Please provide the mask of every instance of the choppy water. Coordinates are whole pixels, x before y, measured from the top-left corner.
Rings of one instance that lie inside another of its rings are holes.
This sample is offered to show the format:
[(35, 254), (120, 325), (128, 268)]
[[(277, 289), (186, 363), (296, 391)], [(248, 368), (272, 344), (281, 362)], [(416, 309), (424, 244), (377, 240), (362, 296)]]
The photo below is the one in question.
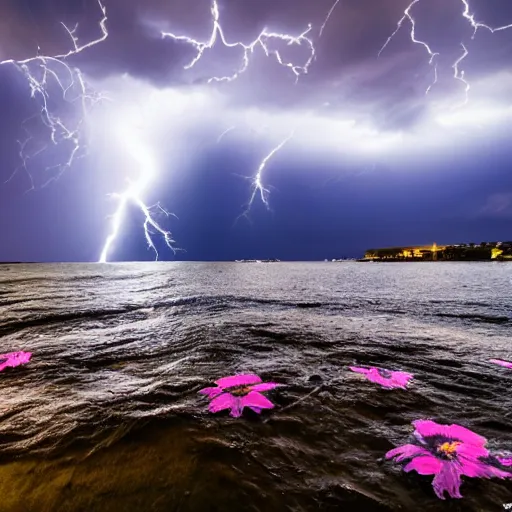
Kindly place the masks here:
[[(497, 511), (512, 500), (512, 481), (466, 479), (461, 489), (464, 499), (442, 502), (435, 497), (428, 477), (421, 477), (381, 459), (386, 451), (409, 440), (412, 420), (429, 417), (440, 422), (463, 424), (488, 438), (491, 449), (512, 450), (512, 371), (488, 363), (488, 358), (512, 359), (512, 265), (495, 263), (426, 263), (422, 264), (294, 263), (258, 264), (214, 263), (141, 263), (108, 265), (0, 265), (0, 352), (27, 350), (35, 353), (30, 365), (0, 373), (0, 511), (178, 511), (440, 510)], [(196, 392), (221, 376), (250, 371), (286, 385), (269, 395), (277, 407), (270, 413), (238, 419), (207, 413), (207, 401)], [(414, 372), (416, 379), (410, 390), (385, 391), (347, 370), (354, 362)]]

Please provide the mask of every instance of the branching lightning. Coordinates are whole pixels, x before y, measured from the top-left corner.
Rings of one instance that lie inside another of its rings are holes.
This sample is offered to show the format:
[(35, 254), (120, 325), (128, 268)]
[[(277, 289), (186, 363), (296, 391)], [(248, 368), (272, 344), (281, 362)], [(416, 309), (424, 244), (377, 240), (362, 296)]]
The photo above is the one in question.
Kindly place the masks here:
[(254, 176), (252, 186), (252, 192), (245, 211), (240, 215), (247, 217), (256, 197), (259, 195), (260, 199), (267, 209), (270, 209), (268, 198), (269, 190), (265, 186), (263, 182), (263, 173), (266, 168), (268, 163), (274, 156), (277, 153), (287, 144), (294, 135), (294, 130), (291, 133), (269, 152), (262, 160)]
[(485, 29), (493, 33), (506, 30), (512, 28), (512, 24), (510, 24), (498, 27), (491, 27), (487, 25), (476, 21), (475, 19), (475, 15), (470, 13), (470, 8), (469, 4), (467, 0), (461, 0), (464, 5), (463, 17), (469, 21), (474, 30), (473, 32), (472, 39), (474, 39), (478, 30), (481, 28)]
[[(220, 21), (219, 9), (217, 0), (213, 0), (211, 10), (213, 26), (210, 38), (205, 42), (198, 41), (190, 37), (169, 32), (161, 32), (162, 38), (169, 38), (175, 41), (183, 41), (195, 48), (196, 54), (190, 62), (184, 66), (184, 69), (192, 69), (204, 55), (205, 50), (213, 48), (219, 38), (224, 46), (230, 48), (240, 48), (243, 52), (242, 62), (239, 67), (233, 74), (224, 76), (215, 76), (208, 79), (208, 83), (214, 82), (233, 81), (248, 69), (250, 62), (250, 57), (257, 47), (261, 48), (267, 57), (273, 56), (280, 65), (290, 69), (297, 79), (302, 75), (308, 73), (309, 68), (315, 57), (315, 48), (312, 40), (307, 36), (313, 28), (311, 24), (301, 33), (297, 36), (263, 30), (254, 41), (247, 44), (240, 41), (228, 42), (225, 37)], [(289, 45), (306, 45), (309, 50), (309, 56), (304, 64), (298, 65), (284, 60), (279, 51), (268, 47), (272, 40), (284, 41)]]
[[(102, 14), (102, 18), (99, 23), (101, 35), (96, 39), (81, 45), (77, 36), (78, 24), (71, 30), (63, 22), (62, 25), (70, 37), (73, 45), (72, 49), (65, 53), (52, 56), (48, 55), (41, 55), (39, 47), (36, 56), (21, 60), (8, 59), (0, 62), (0, 66), (10, 64), (16, 66), (24, 75), (29, 85), (31, 97), (40, 101), (40, 119), (49, 131), (50, 144), (57, 145), (63, 143), (70, 143), (69, 156), (65, 163), (55, 166), (47, 167), (46, 171), (58, 168), (58, 175), (49, 178), (44, 185), (60, 176), (64, 170), (70, 167), (78, 156), (80, 151), (84, 149), (81, 144), (81, 129), (89, 109), (102, 99), (101, 95), (96, 94), (89, 90), (79, 69), (72, 67), (66, 62), (68, 58), (76, 55), (106, 40), (108, 36), (108, 31), (106, 26), (108, 19), (106, 9), (101, 0), (97, 0), (98, 5)], [(58, 85), (65, 101), (73, 102), (80, 98), (82, 110), (82, 116), (79, 121), (72, 126), (59, 116), (51, 112), (49, 105), (50, 94), (49, 89), (51, 78)], [(27, 144), (34, 138), (26, 128), (27, 138), (24, 142), (19, 141), (21, 164), (14, 172), (10, 179), (21, 169), (25, 170), (30, 179), (31, 187), (34, 187), (33, 179), (27, 167), (28, 161), (45, 150), (47, 145), (31, 154), (26, 153)], [(69, 97), (72, 91), (78, 91), (75, 97)]]
[[(440, 54), (432, 50), (428, 43), (417, 39), (415, 34), (416, 26), (416, 22), (411, 13), (411, 9), (421, 0), (413, 0), (404, 11), (404, 14), (398, 22), (395, 30), (388, 38), (378, 53), (380, 55), (399, 31), (406, 20), (408, 20), (411, 26), (410, 38), (413, 43), (422, 45), (427, 51), (430, 57), (429, 64), (434, 66), (434, 81), (427, 87), (426, 95), (437, 82), (438, 76), (438, 71), (435, 57)], [(471, 39), (474, 39), (478, 30), (482, 28), (494, 33), (512, 28), (512, 24), (505, 25), (497, 27), (492, 27), (483, 23), (475, 21), (475, 15), (470, 12), (470, 8), (468, 0), (460, 0), (464, 7), (462, 15), (473, 27), (473, 33)], [(454, 70), (454, 78), (464, 84), (465, 100), (462, 105), (466, 104), (469, 100), (470, 85), (464, 77), (464, 71), (459, 69), (460, 64), (469, 54), (467, 47), (464, 43), (460, 43), (463, 49), (463, 55), (456, 60), (452, 66)]]
[(395, 30), (386, 41), (378, 53), (378, 57), (385, 49), (399, 31), (406, 20), (410, 22), (411, 27), (410, 36), (412, 42), (424, 47), (430, 56), (429, 65), (433, 65), (434, 69), (434, 80), (428, 87), (425, 94), (428, 94), (431, 89), (437, 82), (438, 75), (437, 64), (435, 60), (439, 53), (432, 50), (428, 43), (425, 42), (416, 38), (416, 22), (411, 13), (411, 9), (421, 0), (413, 0), (413, 2), (405, 9), (403, 17), (399, 21)]
[(152, 234), (160, 235), (168, 248), (175, 252), (173, 245), (174, 241), (170, 232), (166, 230), (156, 221), (153, 212), (156, 208), (167, 216), (171, 215), (158, 204), (148, 207), (141, 198), (142, 193), (146, 190), (156, 173), (157, 168), (152, 154), (141, 142), (138, 137), (124, 136), (126, 150), (137, 167), (138, 180), (129, 183), (127, 188), (122, 194), (112, 194), (119, 200), (117, 208), (113, 216), (111, 232), (106, 241), (99, 260), (100, 264), (107, 262), (109, 254), (115, 241), (119, 234), (128, 205), (132, 203), (140, 209), (144, 216), (144, 235), (149, 248), (154, 251), (156, 259), (158, 260), (158, 251), (152, 238)]

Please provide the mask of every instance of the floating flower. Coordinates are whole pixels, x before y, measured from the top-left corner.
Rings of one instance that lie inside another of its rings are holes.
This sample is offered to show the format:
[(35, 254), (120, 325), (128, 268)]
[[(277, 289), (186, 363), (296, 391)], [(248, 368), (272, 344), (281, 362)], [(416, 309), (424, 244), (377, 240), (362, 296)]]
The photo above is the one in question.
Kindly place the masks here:
[(491, 359), (490, 362), (501, 366), (507, 368), (512, 369), (512, 362), (508, 362), (503, 360), (495, 359)]
[[(415, 429), (414, 434), (417, 444), (409, 444), (393, 449), (386, 454), (387, 459), (395, 458), (396, 462), (408, 462), (403, 469), (407, 472), (414, 470), (423, 475), (435, 475), (432, 484), (436, 495), (441, 499), (445, 499), (445, 490), (452, 498), (462, 498), (460, 492), (461, 476), (488, 478), (494, 477), (505, 478), (512, 478), (512, 474), (488, 464), (492, 460), (486, 447), (486, 439), (459, 425), (441, 425), (429, 420), (417, 420), (413, 422)], [(482, 460), (486, 458), (489, 462)]]
[(222, 378), (216, 381), (217, 387), (211, 387), (203, 389), (198, 393), (206, 395), (211, 401), (209, 408), (210, 412), (215, 413), (229, 408), (231, 417), (240, 417), (245, 406), (259, 414), (264, 409), (271, 409), (275, 405), (262, 394), (262, 392), (272, 390), (280, 384), (274, 383), (263, 383), (260, 377), (256, 375), (249, 374), (247, 375), (238, 375)]
[(14, 352), (0, 355), (0, 371), (1, 371), (8, 367), (16, 367), (27, 363), (31, 360), (32, 353), (28, 352), (18, 351), (20, 352)]
[(363, 374), (369, 380), (389, 389), (398, 388), (406, 389), (409, 380), (413, 378), (413, 374), (407, 372), (397, 371), (392, 371), (375, 367), (366, 368), (358, 367), (349, 367), (352, 371)]

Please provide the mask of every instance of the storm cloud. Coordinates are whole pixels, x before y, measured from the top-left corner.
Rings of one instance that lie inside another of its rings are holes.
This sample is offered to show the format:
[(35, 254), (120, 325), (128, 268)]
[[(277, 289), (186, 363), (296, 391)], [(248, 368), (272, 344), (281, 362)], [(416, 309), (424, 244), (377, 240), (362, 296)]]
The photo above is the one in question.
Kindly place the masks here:
[[(92, 157), (103, 168), (110, 168), (108, 177), (102, 176), (102, 185), (114, 191), (139, 171), (126, 161), (126, 140), (141, 139), (153, 149), (162, 168), (155, 172), (155, 182), (167, 173), (163, 168), (184, 169), (200, 159), (200, 147), (218, 144), (225, 148), (257, 145), (263, 155), (291, 132), (293, 137), (281, 156), (289, 161), (308, 159), (330, 165), (336, 162), (405, 167), (418, 160), (433, 162), (447, 154), (469, 155), (510, 132), (512, 111), (510, 102), (512, 29), (493, 32), (482, 25), (475, 31), (476, 21), (494, 28), (512, 22), (512, 7), (505, 0), (469, 2), (473, 19), (463, 16), (466, 3), (461, 0), (417, 1), (410, 11), (416, 23), (413, 42), (410, 19), (404, 19), (400, 29), (379, 55), (382, 48), (404, 14), (409, 2), (373, 0), (339, 0), (320, 37), (320, 30), (334, 2), (327, 0), (218, 0), (221, 30), (229, 43), (241, 42), (247, 46), (264, 31), (298, 36), (303, 32), (314, 46), (314, 56), (306, 70), (301, 70), (313, 55), (308, 44), (290, 44), (278, 38), (266, 38), (268, 56), (259, 44), (247, 54), (248, 64), (235, 80), (211, 81), (211, 77), (231, 77), (244, 66), (244, 50), (240, 46), (226, 47), (220, 40), (205, 52), (193, 67), (185, 68), (197, 55), (197, 47), (185, 40), (184, 36), (203, 42), (210, 40), (213, 24), (210, 0), (158, 0), (154, 2), (106, 0), (108, 36), (104, 41), (66, 59), (67, 64), (80, 70), (90, 92), (100, 99), (82, 121), (82, 110), (75, 108), (80, 99), (71, 84), (65, 96), (53, 76), (48, 76), (48, 105), (58, 118), (84, 131), (84, 161)], [(101, 4), (95, 0), (2, 0), (0, 24), (0, 60), (22, 61), (37, 55), (62, 55), (72, 48), (70, 37), (63, 25), (74, 28), (81, 44), (100, 37)], [(53, 149), (46, 126), (40, 123), (41, 98), (32, 98), (26, 75), (16, 62), (0, 65), (2, 152), (2, 175), (6, 180), (19, 165), (19, 142), (30, 136), (30, 158), (10, 182), (9, 195), (22, 193), (29, 183), (22, 176), (26, 170), (38, 187), (46, 184), (59, 158), (68, 158), (64, 145)], [(82, 160), (76, 165), (93, 176), (97, 175)], [(48, 68), (63, 77), (59, 64), (49, 63)], [(287, 63), (293, 62), (299, 72), (278, 62), (277, 56)], [(34, 61), (28, 64), (36, 74), (39, 61)], [(254, 166), (240, 173), (250, 176)], [(162, 31), (179, 37), (162, 37)], [(148, 195), (155, 195), (148, 185)]]

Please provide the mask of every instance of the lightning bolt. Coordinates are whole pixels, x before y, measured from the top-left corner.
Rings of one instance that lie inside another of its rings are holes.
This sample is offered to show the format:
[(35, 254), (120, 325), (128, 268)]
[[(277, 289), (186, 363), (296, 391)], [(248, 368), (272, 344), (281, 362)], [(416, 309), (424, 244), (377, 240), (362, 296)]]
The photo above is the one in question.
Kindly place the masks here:
[(378, 53), (379, 57), (401, 28), (404, 22), (408, 20), (411, 26), (410, 37), (413, 43), (423, 46), (430, 56), (429, 65), (434, 65), (434, 80), (428, 87), (425, 94), (428, 94), (431, 89), (437, 82), (438, 77), (437, 64), (435, 62), (435, 58), (439, 53), (433, 51), (427, 42), (420, 40), (416, 38), (416, 22), (411, 13), (411, 9), (421, 0), (413, 0), (413, 2), (405, 9), (403, 17), (399, 21), (395, 30), (388, 38)]
[[(205, 42), (196, 40), (190, 37), (162, 31), (161, 34), (162, 38), (169, 38), (175, 41), (183, 41), (196, 49), (196, 55), (183, 68), (187, 70), (193, 68), (204, 55), (205, 50), (213, 48), (219, 38), (226, 48), (239, 48), (243, 51), (242, 61), (239, 67), (233, 74), (224, 76), (215, 76), (208, 79), (208, 83), (214, 82), (233, 81), (248, 69), (250, 62), (250, 57), (257, 47), (261, 48), (267, 57), (273, 56), (280, 65), (290, 69), (295, 76), (297, 81), (300, 76), (308, 73), (309, 68), (315, 57), (315, 48), (312, 40), (307, 36), (312, 29), (311, 24), (301, 33), (297, 37), (282, 33), (270, 32), (264, 28), (255, 40), (247, 44), (240, 41), (228, 42), (224, 34), (220, 21), (219, 9), (217, 0), (213, 0), (211, 10), (213, 26), (210, 38)], [(289, 45), (307, 46), (309, 50), (309, 56), (304, 64), (298, 65), (284, 60), (279, 51), (269, 47), (270, 42), (274, 40), (285, 41)]]
[(319, 33), (318, 37), (321, 38), (324, 30), (332, 14), (336, 8), (340, 0), (335, 0), (335, 1), (328, 13), (319, 31)]
[(454, 74), (454, 78), (459, 81), (464, 85), (465, 95), (465, 100), (461, 106), (466, 104), (469, 100), (469, 96), (470, 84), (465, 80), (464, 75), (464, 71), (459, 70), (459, 64), (466, 58), (469, 53), (465, 45), (461, 42), (461, 46), (463, 50), (463, 54), (457, 59), (453, 65)]
[(226, 135), (232, 131), (236, 129), (236, 126), (232, 126), (230, 127), (229, 127), (221, 133), (217, 139), (217, 144), (219, 144), (224, 137)]
[(153, 156), (149, 150), (141, 144), (137, 137), (125, 137), (125, 147), (138, 169), (138, 180), (129, 183), (128, 188), (122, 193), (112, 195), (120, 200), (112, 220), (111, 232), (107, 238), (100, 256), (99, 263), (106, 263), (114, 243), (120, 232), (128, 206), (131, 202), (140, 209), (145, 219), (143, 227), (145, 238), (149, 248), (154, 251), (156, 259), (158, 261), (158, 252), (152, 236), (152, 230), (162, 237), (167, 247), (174, 252), (177, 252), (173, 245), (174, 241), (170, 232), (164, 229), (155, 219), (153, 211), (157, 208), (167, 216), (171, 215), (158, 204), (151, 207), (146, 206), (141, 197), (156, 174), (157, 167)]
[(268, 198), (269, 190), (264, 187), (262, 176), (263, 178), (263, 173), (266, 168), (268, 163), (290, 140), (294, 135), (294, 130), (291, 133), (269, 152), (262, 160), (254, 176), (252, 186), (252, 192), (245, 211), (239, 217), (247, 217), (256, 197), (259, 195), (263, 204), (264, 204), (267, 209), (270, 209)]
[(512, 24), (496, 27), (491, 27), (485, 24), (475, 21), (475, 15), (470, 13), (470, 8), (469, 4), (467, 0), (461, 0), (464, 5), (463, 17), (469, 21), (474, 30), (472, 37), (474, 39), (478, 30), (481, 28), (483, 28), (493, 33), (506, 30), (512, 28)]
[[(378, 53), (380, 55), (399, 31), (406, 20), (410, 21), (411, 29), (410, 36), (413, 43), (422, 45), (427, 51), (430, 57), (429, 64), (433, 64), (436, 56), (440, 54), (433, 52), (428, 43), (417, 39), (415, 35), (416, 21), (411, 14), (411, 9), (421, 0), (413, 0), (406, 9), (403, 16), (398, 22), (395, 30), (388, 38)], [(512, 28), (512, 24), (505, 25), (497, 27), (492, 27), (483, 23), (475, 21), (475, 15), (470, 12), (470, 8), (468, 0), (461, 0), (464, 7), (462, 17), (468, 21), (473, 28), (472, 40), (474, 39), (478, 30), (482, 28), (494, 33)], [(464, 77), (464, 71), (459, 70), (459, 64), (470, 54), (467, 46), (461, 43), (463, 50), (463, 55), (456, 60), (452, 66), (454, 70), (454, 78), (464, 84), (465, 100), (460, 106), (467, 104), (469, 97), (470, 85)], [(427, 87), (426, 95), (437, 82), (438, 76), (437, 64), (434, 64), (434, 81)]]

